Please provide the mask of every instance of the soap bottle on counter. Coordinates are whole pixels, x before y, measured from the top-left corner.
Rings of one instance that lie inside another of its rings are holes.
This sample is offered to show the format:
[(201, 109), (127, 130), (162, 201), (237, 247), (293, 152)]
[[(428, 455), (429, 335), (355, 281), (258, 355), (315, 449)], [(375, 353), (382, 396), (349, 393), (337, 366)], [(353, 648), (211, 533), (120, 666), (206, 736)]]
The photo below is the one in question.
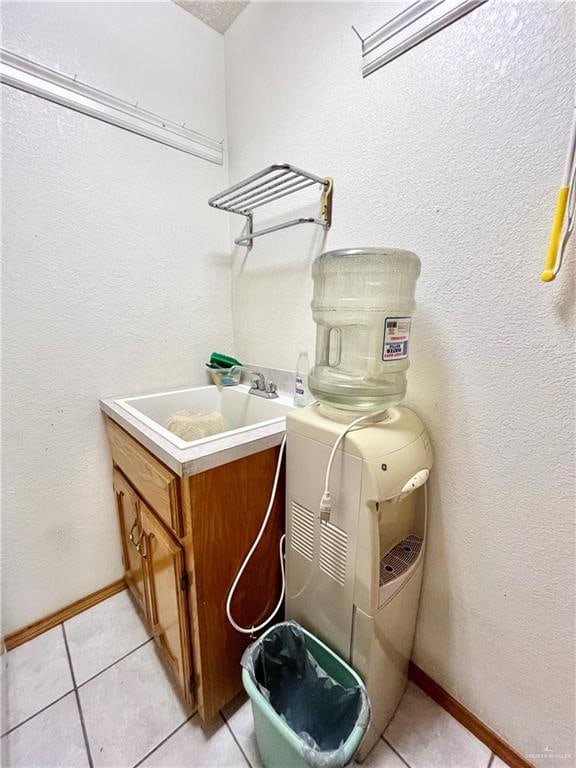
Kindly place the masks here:
[(310, 369), (309, 359), (307, 352), (303, 351), (299, 355), (296, 368), (294, 402), (294, 407), (304, 407), (312, 402), (313, 398), (308, 388), (308, 377)]

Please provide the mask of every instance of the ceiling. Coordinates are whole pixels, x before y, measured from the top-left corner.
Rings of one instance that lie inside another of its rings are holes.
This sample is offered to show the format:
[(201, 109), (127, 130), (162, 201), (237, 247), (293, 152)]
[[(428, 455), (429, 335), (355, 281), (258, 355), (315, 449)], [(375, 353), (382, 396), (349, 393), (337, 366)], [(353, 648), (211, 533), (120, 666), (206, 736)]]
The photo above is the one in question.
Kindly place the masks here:
[(209, 0), (205, 1), (197, 0), (174, 0), (175, 3), (214, 29), (221, 33), (225, 32), (236, 18), (246, 6), (249, 0)]

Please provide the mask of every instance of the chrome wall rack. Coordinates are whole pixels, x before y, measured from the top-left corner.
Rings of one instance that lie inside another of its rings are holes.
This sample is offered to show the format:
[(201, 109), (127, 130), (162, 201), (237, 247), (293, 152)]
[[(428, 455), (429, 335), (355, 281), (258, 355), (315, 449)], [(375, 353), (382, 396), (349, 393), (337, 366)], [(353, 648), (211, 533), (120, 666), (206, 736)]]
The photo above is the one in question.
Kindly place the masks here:
[[(247, 220), (247, 232), (234, 240), (235, 244), (252, 248), (254, 238), (286, 228), (305, 223), (315, 223), (327, 230), (331, 227), (333, 180), (329, 177), (323, 178), (297, 168), (289, 164), (274, 164), (236, 184), (209, 199), (209, 205), (215, 208), (244, 216)], [(320, 218), (302, 217), (256, 231), (253, 228), (253, 211), (257, 208), (316, 184), (322, 185)]]

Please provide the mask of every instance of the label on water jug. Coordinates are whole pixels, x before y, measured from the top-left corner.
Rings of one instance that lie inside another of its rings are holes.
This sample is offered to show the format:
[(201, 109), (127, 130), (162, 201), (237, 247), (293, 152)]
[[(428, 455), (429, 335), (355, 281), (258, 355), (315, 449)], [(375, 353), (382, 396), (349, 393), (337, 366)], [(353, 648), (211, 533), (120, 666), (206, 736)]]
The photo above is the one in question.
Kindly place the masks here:
[(408, 346), (411, 322), (411, 317), (388, 317), (385, 319), (382, 358), (383, 361), (396, 360), (405, 359), (408, 355)]

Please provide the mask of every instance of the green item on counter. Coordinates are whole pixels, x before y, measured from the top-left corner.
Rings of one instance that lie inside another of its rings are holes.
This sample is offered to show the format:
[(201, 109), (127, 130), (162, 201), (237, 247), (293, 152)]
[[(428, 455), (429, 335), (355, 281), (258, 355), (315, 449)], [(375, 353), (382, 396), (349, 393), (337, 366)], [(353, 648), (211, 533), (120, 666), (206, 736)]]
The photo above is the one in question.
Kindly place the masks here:
[(221, 368), (228, 369), (234, 366), (240, 366), (242, 365), (239, 361), (234, 358), (217, 352), (214, 352), (211, 354), (209, 366), (213, 368)]
[(219, 368), (206, 363), (206, 366), (211, 376), (213, 381), (218, 387), (227, 386), (233, 386), (239, 384), (242, 370), (241, 366), (234, 366), (230, 368)]

